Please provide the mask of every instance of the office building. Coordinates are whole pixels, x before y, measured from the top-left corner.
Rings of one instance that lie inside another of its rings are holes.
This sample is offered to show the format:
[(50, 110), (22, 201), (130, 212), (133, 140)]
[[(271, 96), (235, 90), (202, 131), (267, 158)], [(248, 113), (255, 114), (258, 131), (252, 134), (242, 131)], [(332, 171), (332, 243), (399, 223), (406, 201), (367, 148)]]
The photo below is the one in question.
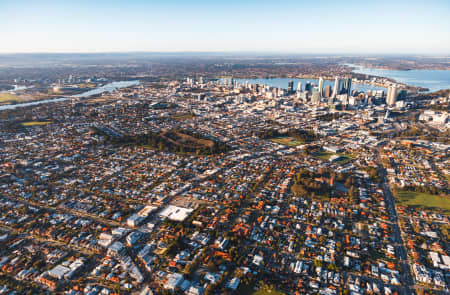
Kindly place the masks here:
[(321, 98), (320, 93), (318, 92), (313, 92), (312, 94), (311, 103), (315, 105), (316, 105), (320, 104)]
[(293, 89), (293, 83), (294, 83), (293, 81), (289, 81), (288, 84), (288, 94), (292, 94), (294, 92)]
[(307, 92), (311, 91), (311, 84), (308, 80), (305, 85), (305, 91), (309, 91)]
[(390, 86), (388, 89), (386, 100), (386, 103), (390, 106), (396, 105), (395, 104), (397, 96), (397, 90), (396, 86)]
[(253, 83), (253, 91), (258, 92), (259, 88), (259, 84), (255, 83), (254, 85)]
[(334, 98), (339, 94), (340, 88), (340, 83), (341, 85), (339, 77), (336, 77), (335, 80), (333, 91), (331, 97)]
[(329, 86), (328, 84), (325, 88), (324, 95), (322, 95), (326, 98), (332, 97), (331, 96), (332, 92), (330, 84)]
[(347, 78), (345, 79), (344, 79), (342, 87), (340, 90), (340, 94), (347, 94), (349, 97), (351, 94), (351, 86), (352, 80), (351, 78)]
[(300, 98), (303, 102), (307, 102), (309, 98), (309, 93), (306, 91), (302, 91), (304, 92), (300, 92)]
[(322, 97), (323, 95), (323, 91), (324, 81), (322, 77), (320, 77), (319, 80), (319, 87), (318, 85), (319, 89), (319, 92)]
[(328, 98), (328, 103), (329, 107), (333, 106), (334, 104), (334, 100), (336, 99), (332, 96), (333, 97)]

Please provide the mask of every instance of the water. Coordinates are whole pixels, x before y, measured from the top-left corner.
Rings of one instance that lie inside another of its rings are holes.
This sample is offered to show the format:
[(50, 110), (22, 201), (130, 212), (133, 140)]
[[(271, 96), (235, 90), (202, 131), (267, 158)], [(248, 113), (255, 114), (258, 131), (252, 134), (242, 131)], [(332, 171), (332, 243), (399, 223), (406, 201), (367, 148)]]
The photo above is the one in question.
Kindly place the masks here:
[(390, 78), (402, 83), (419, 87), (428, 88), (431, 92), (437, 91), (443, 89), (450, 89), (450, 70), (411, 70), (407, 71), (395, 70), (388, 70), (362, 67), (355, 65), (348, 64), (348, 66), (356, 67), (353, 72), (357, 73)]
[(11, 105), (6, 105), (0, 106), (0, 110), (7, 110), (14, 109), (20, 107), (24, 107), (37, 105), (55, 102), (60, 102), (70, 100), (75, 98), (85, 97), (100, 94), (106, 92), (112, 92), (112, 91), (120, 88), (124, 88), (132, 86), (139, 84), (139, 80), (134, 80), (132, 81), (123, 81), (113, 82), (97, 88), (92, 90), (90, 90), (80, 94), (67, 97), (54, 98), (50, 99), (43, 100), (30, 102)]
[[(279, 88), (286, 89), (288, 88), (288, 82), (293, 80), (294, 84), (294, 90), (297, 90), (297, 86), (298, 82), (302, 82), (302, 90), (304, 90), (305, 86), (308, 81), (312, 84), (318, 85), (319, 81), (318, 79), (309, 79), (287, 78), (269, 78), (265, 79), (236, 79), (234, 80), (242, 84), (248, 81), (251, 85), (256, 83), (262, 85), (266, 85)], [(385, 88), (373, 85), (352, 83), (352, 90), (364, 91), (365, 92), (369, 90), (385, 90)], [(324, 80), (324, 88), (329, 85), (331, 86), (332, 91), (334, 86), (334, 81)]]

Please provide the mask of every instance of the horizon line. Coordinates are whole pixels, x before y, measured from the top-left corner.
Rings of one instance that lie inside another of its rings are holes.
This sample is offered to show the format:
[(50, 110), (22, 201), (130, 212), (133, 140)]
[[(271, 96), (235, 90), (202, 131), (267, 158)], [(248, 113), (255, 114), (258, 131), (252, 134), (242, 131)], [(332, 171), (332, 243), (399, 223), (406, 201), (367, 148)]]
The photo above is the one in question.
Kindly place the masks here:
[(366, 56), (370, 55), (381, 56), (395, 55), (406, 56), (436, 56), (446, 58), (450, 58), (450, 53), (431, 53), (415, 52), (417, 53), (407, 52), (402, 53), (400, 52), (366, 52), (368, 53), (360, 52), (320, 52), (316, 53), (310, 52), (299, 52), (277, 51), (257, 51), (249, 50), (217, 51), (182, 50), (176, 51), (162, 51), (140, 50), (131, 50), (129, 51), (71, 51), (73, 52), (55, 51), (17, 52), (0, 52), (0, 55), (30, 55), (37, 54), (50, 55), (54, 54), (57, 55), (86, 54), (84, 55), (93, 54), (260, 54), (283, 55), (303, 55), (318, 56), (322, 55), (329, 56)]

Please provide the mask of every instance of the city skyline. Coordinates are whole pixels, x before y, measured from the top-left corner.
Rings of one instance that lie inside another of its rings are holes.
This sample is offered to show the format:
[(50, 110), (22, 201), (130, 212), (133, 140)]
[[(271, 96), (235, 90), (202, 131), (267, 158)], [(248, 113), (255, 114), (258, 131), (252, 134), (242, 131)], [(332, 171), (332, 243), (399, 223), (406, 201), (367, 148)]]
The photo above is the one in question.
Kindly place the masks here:
[(449, 294), (450, 282), (450, 47), (450, 0), (371, 1), (337, 0), (302, 1), (234, 0), (225, 1), (79, 0), (0, 1), (0, 294), (15, 295), (235, 295), (294, 295), (309, 294), (334, 295), (416, 295)]
[(93, 3), (82, 1), (61, 3), (56, 1), (0, 1), (0, 40), (2, 44), (0, 53), (35, 53), (39, 52), (58, 53), (105, 52), (258, 52), (335, 54), (450, 54), (450, 4), (445, 1), (408, 1), (365, 3), (349, 0), (336, 2), (327, 0), (313, 2), (305, 1), (283, 1), (275, 3), (267, 1), (232, 1), (213, 3), (199, 0), (187, 2), (177, 1), (97, 1)]

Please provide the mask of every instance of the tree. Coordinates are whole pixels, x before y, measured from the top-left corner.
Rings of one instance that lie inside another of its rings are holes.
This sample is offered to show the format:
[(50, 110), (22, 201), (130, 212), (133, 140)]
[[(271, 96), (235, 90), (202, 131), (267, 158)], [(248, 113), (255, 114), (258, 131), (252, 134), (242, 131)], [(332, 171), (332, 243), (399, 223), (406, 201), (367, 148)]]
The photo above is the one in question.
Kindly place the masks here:
[(336, 272), (338, 270), (336, 265), (334, 263), (330, 263), (328, 266), (328, 270)]
[(355, 189), (353, 185), (352, 184), (348, 192), (349, 202), (352, 203), (354, 202), (355, 196), (356, 192), (355, 194)]
[(208, 269), (212, 272), (213, 272), (217, 271), (217, 267), (215, 263), (211, 260), (211, 261), (208, 262)]
[(213, 294), (213, 293), (215, 286), (212, 284), (211, 284), (206, 287), (205, 292), (204, 294), (207, 295)]
[(317, 259), (315, 259), (314, 264), (316, 267), (322, 267), (322, 261), (321, 261)]

